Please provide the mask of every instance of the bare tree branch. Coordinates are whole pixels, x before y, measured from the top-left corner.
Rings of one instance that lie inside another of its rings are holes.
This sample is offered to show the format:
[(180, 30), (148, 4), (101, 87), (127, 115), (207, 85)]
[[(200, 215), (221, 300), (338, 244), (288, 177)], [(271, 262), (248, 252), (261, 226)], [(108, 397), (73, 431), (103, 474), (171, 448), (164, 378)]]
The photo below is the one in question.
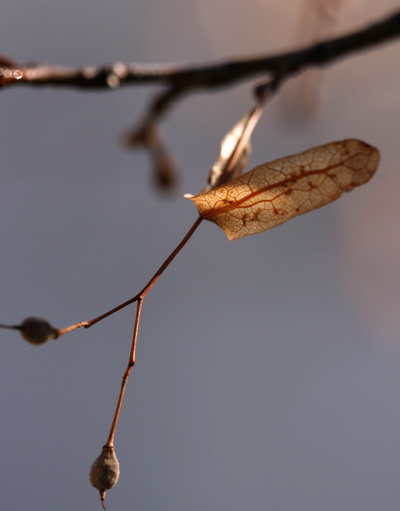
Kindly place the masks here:
[(166, 86), (152, 100), (140, 123), (125, 136), (126, 145), (145, 148), (152, 157), (157, 182), (160, 188), (168, 189), (174, 184), (176, 172), (173, 159), (168, 150), (157, 127), (157, 123), (170, 109), (173, 104), (187, 95), (199, 90), (210, 90), (225, 86), (226, 87), (258, 75), (265, 75), (267, 82), (256, 89), (258, 98), (267, 92), (276, 92), (288, 77), (307, 68), (323, 66), (352, 53), (372, 47), (400, 36), (400, 10), (381, 21), (347, 35), (322, 41), (302, 49), (270, 56), (250, 57), (234, 60), (187, 67), (154, 65), (131, 65), (120, 63), (98, 67), (74, 68), (44, 65), (20, 66), (8, 57), (0, 56), (0, 87), (19, 86), (50, 87), (67, 87), (85, 90), (115, 90), (122, 86), (130, 86), (148, 84), (160, 84)]
[(225, 86), (260, 74), (285, 75), (296, 73), (307, 67), (327, 64), (343, 56), (390, 40), (400, 36), (400, 10), (394, 14), (368, 27), (344, 36), (326, 40), (300, 50), (269, 56), (226, 61), (209, 65), (201, 65), (190, 67), (151, 65), (130, 65), (119, 63), (110, 66), (90, 67), (78, 69), (45, 65), (38, 65), (2, 70), (2, 86), (17, 85), (67, 87), (86, 89), (114, 89), (122, 86), (161, 83), (180, 90), (180, 96), (185, 91), (192, 91), (198, 89), (210, 89)]

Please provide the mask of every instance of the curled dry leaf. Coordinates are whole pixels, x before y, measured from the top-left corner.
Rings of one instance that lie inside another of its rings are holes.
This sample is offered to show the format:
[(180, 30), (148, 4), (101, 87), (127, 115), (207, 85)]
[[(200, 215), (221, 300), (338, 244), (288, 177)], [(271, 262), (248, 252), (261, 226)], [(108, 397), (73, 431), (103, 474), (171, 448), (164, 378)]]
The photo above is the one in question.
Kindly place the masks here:
[(250, 137), (259, 119), (262, 112), (262, 106), (258, 104), (253, 108), (236, 124), (231, 129), (226, 135), (221, 142), (219, 155), (209, 173), (207, 190), (212, 189), (238, 177), (247, 166), (251, 150), (251, 144)]
[(331, 202), (341, 196), (346, 191), (350, 191), (355, 187), (368, 182), (376, 170), (379, 162), (379, 150), (359, 140), (349, 139), (317, 147), (296, 155), (286, 157), (257, 167), (241, 176), (236, 180), (209, 191), (189, 198), (195, 203), (202, 218), (212, 221), (222, 228), (230, 240), (265, 231), (285, 222), (296, 216), (313, 210)]

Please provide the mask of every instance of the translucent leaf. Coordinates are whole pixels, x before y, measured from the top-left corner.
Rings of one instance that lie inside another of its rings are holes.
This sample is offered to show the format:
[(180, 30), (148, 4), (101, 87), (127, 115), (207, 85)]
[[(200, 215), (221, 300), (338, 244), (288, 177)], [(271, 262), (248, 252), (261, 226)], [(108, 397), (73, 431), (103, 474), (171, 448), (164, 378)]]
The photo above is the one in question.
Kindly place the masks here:
[(262, 105), (257, 105), (236, 124), (234, 125), (221, 142), (219, 156), (210, 171), (208, 181), (208, 189), (214, 188), (238, 177), (247, 166), (251, 150), (251, 145), (250, 138), (262, 112)]
[(196, 205), (201, 217), (215, 223), (222, 228), (230, 240), (265, 231), (285, 222), (296, 216), (313, 210), (331, 202), (341, 196), (346, 191), (350, 191), (355, 187), (368, 182), (376, 170), (379, 162), (379, 151), (371, 146), (359, 140), (349, 139), (320, 146), (296, 155), (286, 157), (257, 167), (231, 182), (209, 191), (190, 198)]

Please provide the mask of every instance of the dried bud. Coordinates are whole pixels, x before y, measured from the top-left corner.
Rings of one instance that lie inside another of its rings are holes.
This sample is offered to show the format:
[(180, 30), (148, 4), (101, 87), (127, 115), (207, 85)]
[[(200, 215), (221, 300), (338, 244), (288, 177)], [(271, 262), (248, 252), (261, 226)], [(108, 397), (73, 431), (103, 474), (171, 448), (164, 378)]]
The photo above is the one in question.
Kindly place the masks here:
[(34, 317), (27, 317), (17, 328), (20, 332), (23, 338), (27, 341), (33, 344), (38, 345), (42, 344), (50, 340), (55, 339), (58, 335), (58, 330), (53, 327), (45, 320), (40, 318)]
[(106, 493), (106, 491), (114, 487), (118, 480), (119, 476), (119, 463), (114, 451), (114, 447), (105, 445), (100, 455), (92, 464), (90, 472), (90, 482), (95, 488), (99, 490), (101, 502), (103, 509), (106, 509), (104, 502)]

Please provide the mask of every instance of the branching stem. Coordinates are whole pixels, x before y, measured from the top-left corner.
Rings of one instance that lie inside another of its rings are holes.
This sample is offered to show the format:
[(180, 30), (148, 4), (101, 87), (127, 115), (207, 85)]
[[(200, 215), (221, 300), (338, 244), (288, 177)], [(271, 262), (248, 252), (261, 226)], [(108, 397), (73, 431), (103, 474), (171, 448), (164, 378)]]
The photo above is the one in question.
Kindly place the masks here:
[(58, 337), (65, 334), (82, 327), (88, 328), (133, 303), (144, 299), (147, 294), (166, 269), (186, 244), (202, 221), (202, 217), (198, 217), (192, 226), (182, 240), (172, 252), (140, 292), (133, 297), (110, 310), (88, 321), (83, 321), (73, 324), (58, 331)]
[(0, 56), (0, 88), (7, 88), (11, 86), (58, 87), (67, 87), (84, 90), (116, 90), (123, 86), (134, 86), (142, 84), (159, 84), (163, 86), (162, 90), (156, 94), (139, 124), (129, 131), (124, 138), (127, 145), (145, 148), (153, 158), (157, 185), (164, 190), (174, 187), (176, 170), (173, 160), (159, 132), (158, 125), (160, 121), (170, 110), (173, 104), (190, 94), (203, 90), (210, 91), (225, 87), (232, 86), (240, 81), (248, 80), (256, 76), (264, 76), (274, 83), (274, 92), (290, 77), (310, 67), (322, 67), (348, 55), (400, 37), (400, 10), (370, 25), (345, 35), (326, 39), (297, 50), (272, 55), (250, 56), (239, 59), (222, 61), (191, 66), (149, 65), (118, 63), (96, 67), (72, 68), (39, 64), (22, 66), (8, 57)]
[(137, 306), (134, 327), (133, 331), (131, 349), (128, 364), (123, 376), (119, 395), (116, 408), (110, 430), (106, 445), (108, 447), (113, 447), (116, 430), (122, 406), (126, 388), (131, 371), (135, 364), (136, 354), (136, 348), (142, 309), (144, 299), (162, 274), (186, 244), (202, 221), (202, 218), (199, 216), (182, 240), (167, 258), (144, 287), (137, 295), (95, 318), (89, 321), (85, 321), (74, 324), (58, 331), (58, 337), (81, 327), (88, 328), (127, 306), (137, 301)]
[(148, 293), (166, 269), (176, 256), (186, 244), (200, 224), (202, 219), (198, 217), (186, 235), (164, 262), (142, 290), (141, 292), (131, 299), (108, 312), (89, 322), (85, 327), (89, 327), (125, 306), (135, 301), (137, 302), (137, 307), (130, 354), (128, 364), (123, 376), (119, 395), (115, 412), (106, 445), (110, 447), (114, 446), (114, 439), (127, 384), (132, 369), (135, 364), (136, 354), (136, 348), (142, 308), (144, 299)]

